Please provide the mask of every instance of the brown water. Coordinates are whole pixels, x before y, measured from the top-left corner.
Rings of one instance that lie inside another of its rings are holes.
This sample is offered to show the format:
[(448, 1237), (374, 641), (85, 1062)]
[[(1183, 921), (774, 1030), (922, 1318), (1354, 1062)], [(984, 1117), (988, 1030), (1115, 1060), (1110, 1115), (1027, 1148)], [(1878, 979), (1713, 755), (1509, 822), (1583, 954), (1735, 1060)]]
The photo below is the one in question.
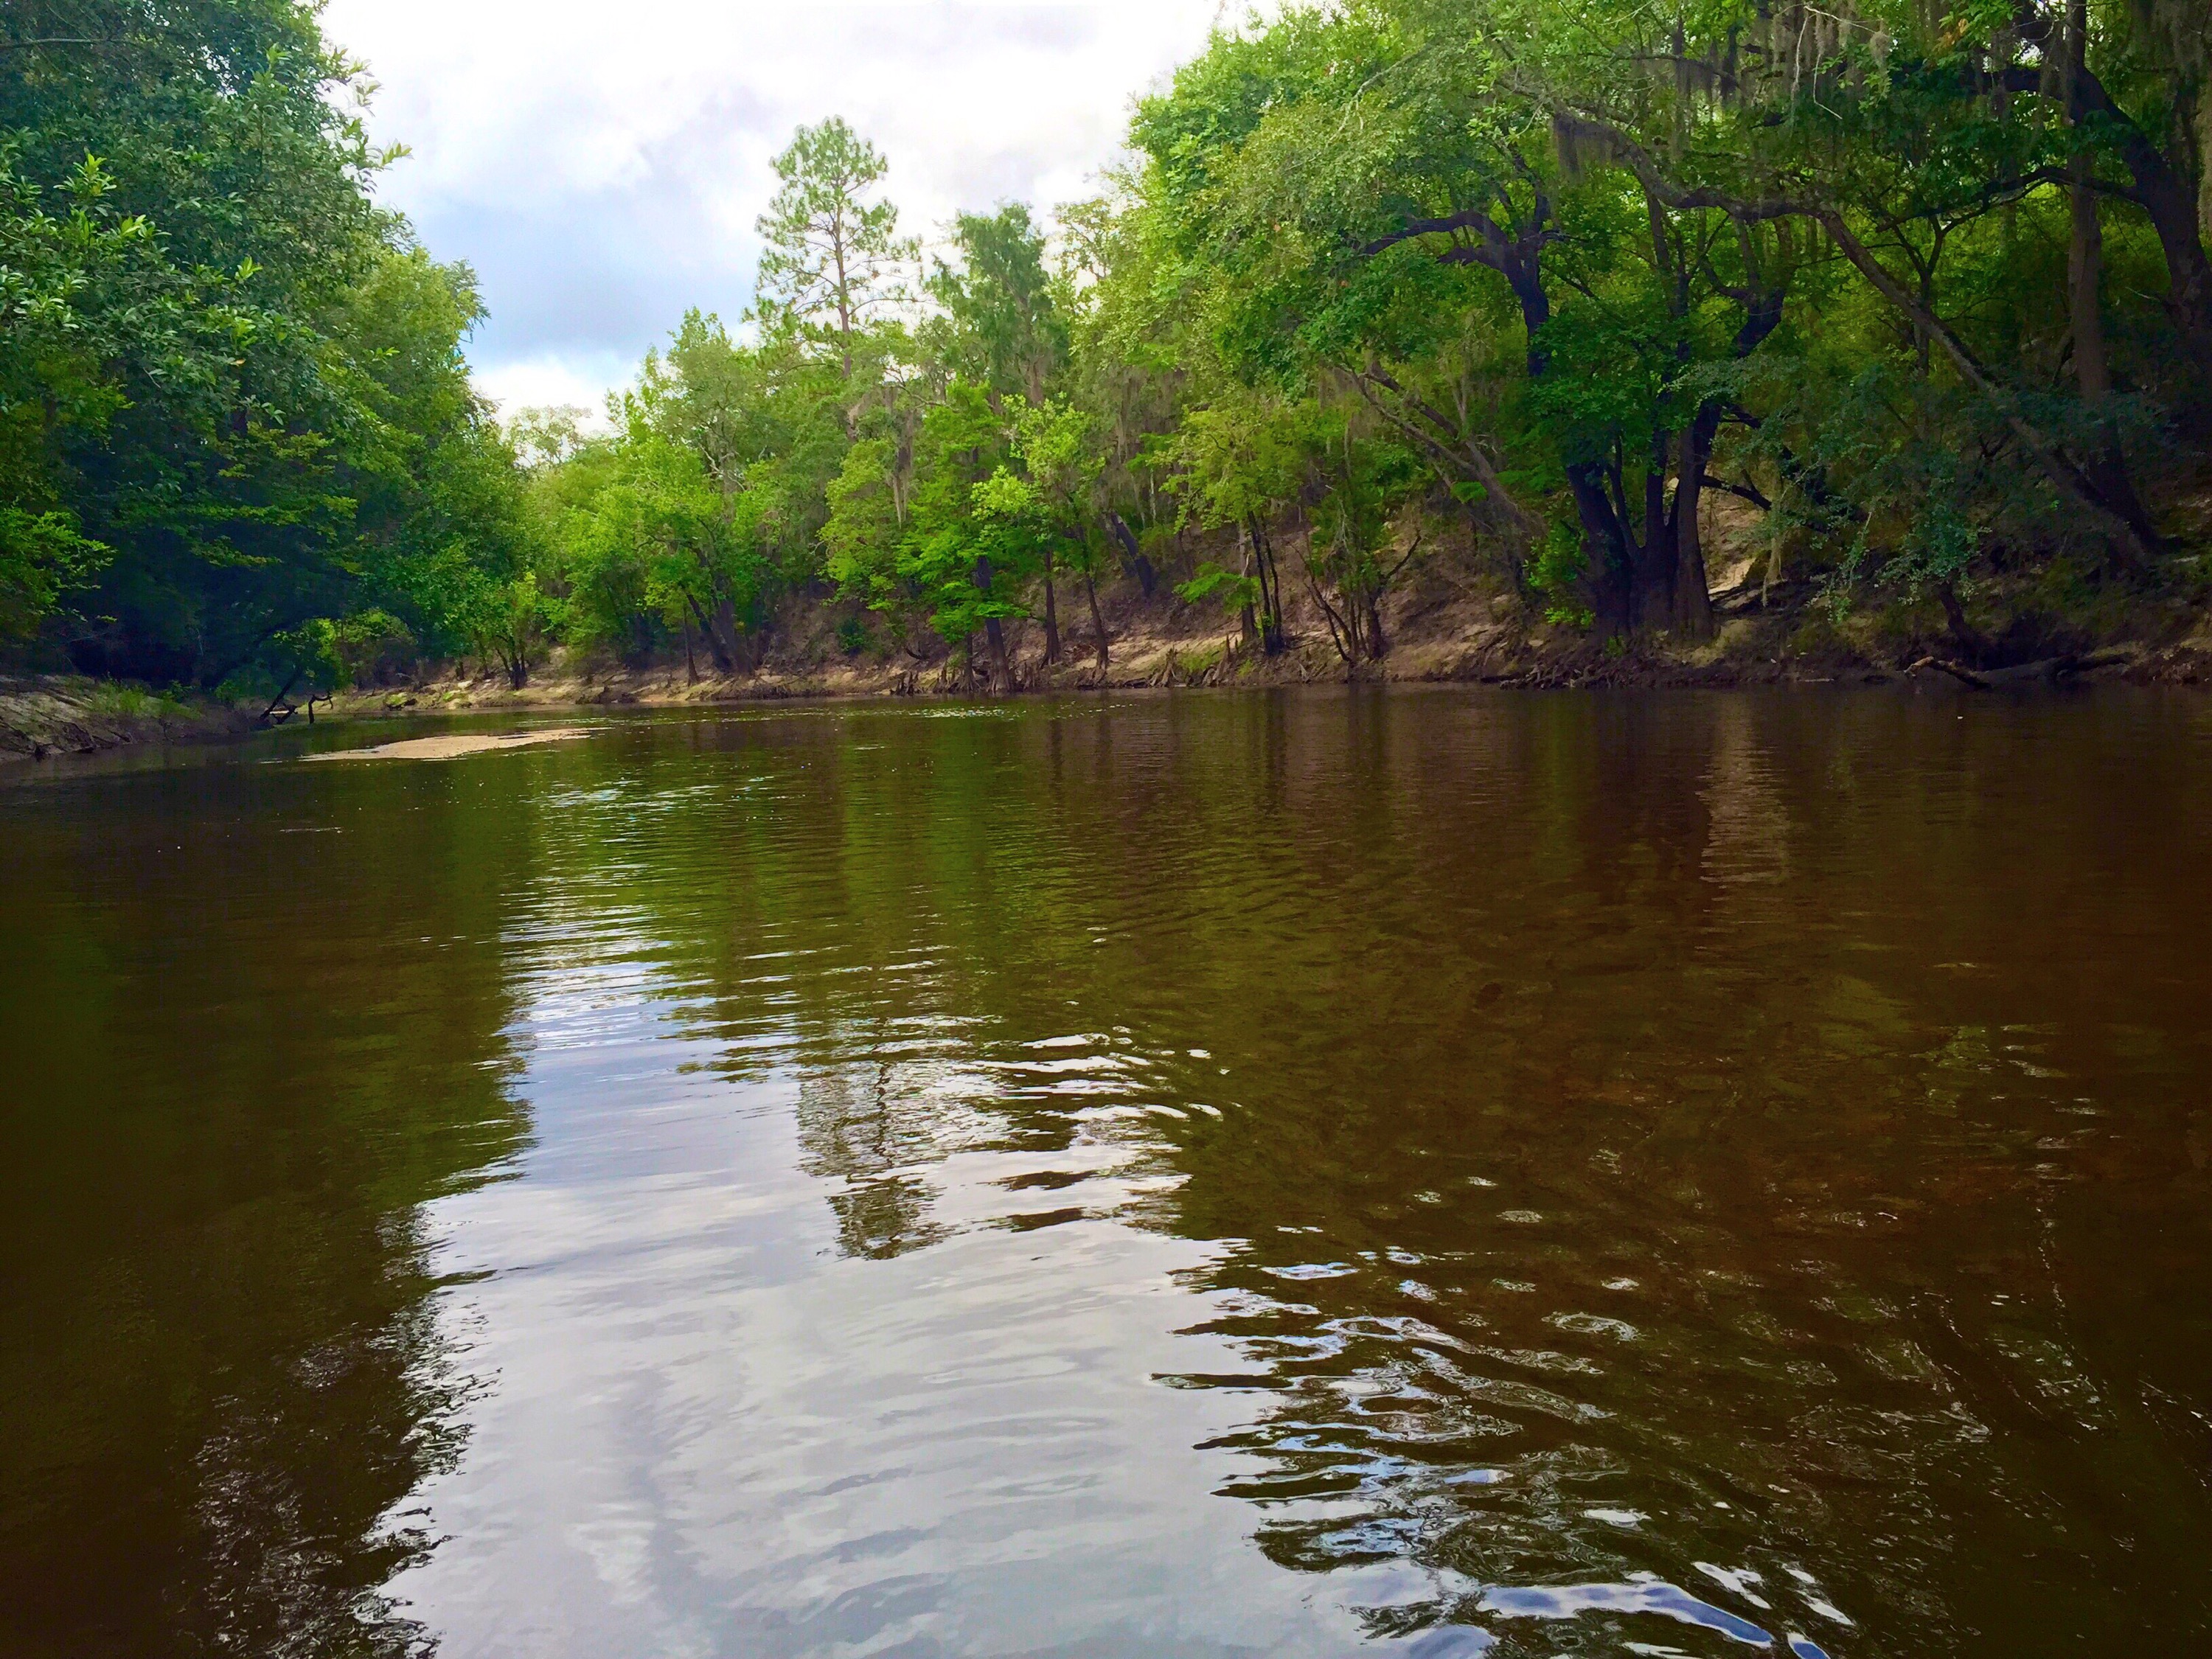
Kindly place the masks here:
[(299, 766), (299, 747), (393, 736), (355, 726), (151, 769), (13, 773), (1, 787), (0, 1650), (13, 1655), (943, 1656), (1208, 1659), (1228, 1656), (2153, 1654), (2195, 1651), (2212, 1625), (2212, 702), (1330, 693), (611, 720), (585, 741), (450, 760)]

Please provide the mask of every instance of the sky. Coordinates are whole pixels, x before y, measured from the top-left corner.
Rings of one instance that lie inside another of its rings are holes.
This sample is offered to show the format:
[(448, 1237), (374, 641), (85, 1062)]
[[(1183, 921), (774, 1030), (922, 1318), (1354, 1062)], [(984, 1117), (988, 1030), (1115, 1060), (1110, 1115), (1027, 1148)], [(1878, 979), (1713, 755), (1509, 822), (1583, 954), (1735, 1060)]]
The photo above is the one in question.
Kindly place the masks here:
[(566, 402), (595, 409), (694, 304), (735, 322), (749, 301), (760, 244), (752, 227), (775, 185), (770, 161), (798, 125), (840, 113), (887, 155), (902, 230), (935, 238), (954, 212), (1022, 199), (1044, 209), (1095, 192), (1097, 171), (1121, 154), (1131, 100), (1202, 48), (1211, 27), (1241, 16), (1221, 0), (1064, 0), (1060, 3), (729, 0), (329, 0), (323, 21), (328, 38), (365, 64), (377, 88), (368, 116), (376, 142), (410, 147), (378, 184), (380, 198), (407, 213), (433, 253), (474, 266), (491, 314), (469, 346), (478, 384), (505, 408)]

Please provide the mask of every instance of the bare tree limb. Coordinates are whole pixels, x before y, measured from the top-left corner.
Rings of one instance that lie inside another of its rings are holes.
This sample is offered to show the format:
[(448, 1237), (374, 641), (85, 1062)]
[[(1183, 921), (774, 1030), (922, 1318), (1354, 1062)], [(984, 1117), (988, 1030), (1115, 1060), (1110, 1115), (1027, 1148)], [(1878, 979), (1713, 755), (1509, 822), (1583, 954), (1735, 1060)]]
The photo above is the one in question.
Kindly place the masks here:
[(1413, 430), (1384, 408), (1368, 388), (1378, 386), (1400, 398), (1438, 431), (1458, 441), (1451, 445), (1425, 439), (1456, 465), (1465, 466), (1490, 498), (1499, 503), (1510, 530), (1531, 542), (1542, 533), (1542, 523), (1516, 500), (1480, 447), (1459, 427), (1377, 366), (1359, 371), (1353, 378), (1371, 405), (1405, 430)]
[(1764, 510), (1771, 510), (1773, 502), (1753, 486), (1747, 483), (1731, 483), (1720, 478), (1708, 471), (1701, 474), (1701, 483), (1704, 488), (1714, 489), (1735, 495)]

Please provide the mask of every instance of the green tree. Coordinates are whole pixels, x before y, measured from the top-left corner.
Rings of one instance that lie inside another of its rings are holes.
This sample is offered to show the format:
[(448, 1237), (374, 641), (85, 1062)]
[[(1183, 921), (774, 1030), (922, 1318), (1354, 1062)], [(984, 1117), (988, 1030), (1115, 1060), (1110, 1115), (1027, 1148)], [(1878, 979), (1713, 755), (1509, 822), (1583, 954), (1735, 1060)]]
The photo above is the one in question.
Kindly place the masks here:
[(896, 205), (872, 194), (889, 170), (883, 155), (839, 117), (801, 128), (773, 164), (781, 185), (757, 226), (766, 244), (760, 261), (755, 308), (765, 330), (834, 343), (848, 380), (854, 373), (856, 337), (905, 298), (902, 273), (915, 256), (915, 244), (898, 236)]
[(459, 343), (482, 313), (466, 271), (432, 263), (368, 191), (380, 162), (350, 109), (361, 72), (322, 42), (313, 7), (293, 0), (25, 0), (0, 19), (0, 570), (17, 632), (38, 629), (31, 651), (64, 651), (82, 667), (213, 686), (243, 671), (278, 673), (306, 624), (390, 605), (442, 641), (442, 604), (462, 587), (440, 568), (480, 557), (500, 580), (512, 571), (520, 483), (505, 447), (468, 388)]
[(944, 639), (963, 642), (973, 666), (975, 635), (984, 636), (986, 682), (993, 690), (1012, 690), (1014, 681), (1004, 635), (1003, 622), (1028, 614), (1018, 596), (1026, 579), (1035, 573), (1042, 549), (1027, 498), (1000, 481), (1012, 455), (1010, 422), (980, 386), (956, 379), (922, 421), (917, 443), (912, 505), (898, 554), (898, 571), (929, 607), (931, 623)]
[(1014, 404), (1013, 453), (1024, 473), (1021, 482), (1031, 498), (1028, 510), (1041, 526), (1041, 559), (1046, 602), (1047, 660), (1056, 660), (1060, 653), (1052, 584), (1055, 562), (1062, 557), (1084, 583), (1102, 676), (1110, 665), (1109, 637), (1098, 599), (1097, 581), (1103, 564), (1104, 549), (1098, 493), (1109, 458), (1098, 444), (1096, 422), (1085, 410), (1064, 401)]
[(715, 317), (692, 311), (664, 348), (648, 354), (635, 385), (616, 402), (617, 429), (606, 441), (580, 441), (563, 422), (532, 422), (533, 441), (559, 459), (544, 463), (535, 493), (570, 605), (567, 623), (577, 642), (602, 641), (641, 659), (666, 634), (703, 644), (718, 672), (728, 675), (756, 668), (777, 599), (817, 575), (831, 486), (847, 452), (841, 370), (818, 362), (786, 340), (740, 345)]
[(1165, 450), (1176, 469), (1169, 486), (1180, 496), (1188, 520), (1206, 528), (1231, 527), (1236, 532), (1240, 566), (1234, 573), (1208, 562), (1182, 591), (1186, 599), (1218, 598), (1240, 613), (1244, 634), (1270, 655), (1285, 649), (1288, 636), (1274, 528), (1282, 514), (1297, 501), (1323, 434), (1317, 410), (1310, 401), (1225, 387), (1219, 398), (1189, 410)]
[(929, 294), (943, 307), (943, 325), (933, 342), (945, 364), (1000, 398), (1019, 396), (1041, 404), (1066, 360), (1069, 334), (1044, 263), (1045, 243), (1025, 205), (1014, 202), (989, 215), (960, 213), (954, 222), (957, 264), (940, 264), (929, 282)]

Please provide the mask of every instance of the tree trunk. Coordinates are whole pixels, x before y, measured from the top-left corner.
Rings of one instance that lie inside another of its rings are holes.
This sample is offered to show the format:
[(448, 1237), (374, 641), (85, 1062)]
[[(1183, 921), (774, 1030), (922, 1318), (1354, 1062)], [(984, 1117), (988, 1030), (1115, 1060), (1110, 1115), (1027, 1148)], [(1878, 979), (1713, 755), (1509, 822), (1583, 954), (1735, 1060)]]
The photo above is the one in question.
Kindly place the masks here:
[(739, 672), (750, 673), (754, 665), (750, 642), (738, 628), (734, 601), (726, 599), (716, 608), (715, 620), (730, 660)]
[(2197, 389), (2191, 411), (2203, 431), (2212, 422), (2212, 267), (2197, 230), (2196, 202), (2180, 180), (2168, 179), (2154, 191), (2146, 189), (2142, 193), (2165, 252), (2169, 271), (2169, 289), (2166, 302), (2198, 373), (2191, 383)]
[[(1587, 566), (1583, 580), (1601, 633), (1615, 634), (1633, 626), (1636, 617), (1636, 562), (1638, 553), (1632, 532), (1606, 492), (1601, 466), (1586, 460), (1565, 468), (1583, 534)], [(1516, 296), (1523, 320), (1526, 372), (1531, 383), (1544, 380), (1550, 364), (1543, 337), (1552, 316), (1541, 262), (1552, 214), (1547, 198), (1539, 193), (1528, 219), (1510, 238), (1484, 227), (1484, 243), (1468, 252), (1470, 259), (1499, 271)]]
[(1600, 632), (1609, 635), (1626, 631), (1633, 625), (1632, 591), (1633, 548), (1605, 490), (1600, 467), (1587, 462), (1571, 465), (1565, 470), (1583, 532), (1586, 567), (1583, 579)]
[(2108, 355), (2100, 307), (2102, 240), (2097, 199), (2088, 183), (2089, 157), (2080, 157), (2074, 163), (2075, 181), (2070, 189), (2072, 230), (2069, 266), (2073, 353), (2077, 381), (2084, 404), (2094, 405), (2102, 402), (2111, 392)]
[[(1248, 600), (1242, 609), (1240, 617), (1240, 638), (1246, 646), (1256, 642), (1261, 636), (1255, 605)], [(1249, 526), (1240, 524), (1238, 527), (1238, 542), (1240, 556), (1240, 574), (1249, 577), (1254, 574), (1255, 556), (1250, 539)], [(1264, 594), (1264, 578), (1261, 589)]]
[[(2084, 405), (2095, 418), (2112, 392), (2108, 344), (2101, 314), (2103, 244), (2100, 204), (2094, 186), (2094, 157), (2086, 152), (2075, 155), (2070, 165), (2069, 318), (2076, 380)], [(2131, 526), (2148, 526), (2149, 517), (2135, 490), (2116, 429), (2109, 418), (2098, 417), (2094, 448), (2084, 470), (2095, 488)], [(2071, 0), (2069, 9), (2069, 54), (2066, 64), (2071, 88), (2086, 74), (2087, 0)]]
[(1056, 615), (1056, 603), (1053, 555), (1048, 548), (1044, 554), (1043, 576), (1045, 601), (1043, 621), (1045, 641), (1044, 661), (1048, 664), (1056, 664), (1060, 659), (1060, 642)]
[(686, 613), (680, 613), (679, 617), (687, 666), (687, 684), (696, 684), (699, 678), (696, 660), (690, 616)]
[(1012, 678), (1010, 673), (1002, 625), (999, 617), (986, 618), (985, 633), (990, 657), (994, 690), (1007, 692), (1013, 689)]
[(735, 662), (725, 642), (716, 632), (707, 613), (696, 599), (687, 595), (687, 602), (698, 624), (719, 672), (726, 677), (733, 676), (737, 671)]
[[(984, 629), (989, 661), (988, 674), (988, 689), (994, 691), (1011, 690), (1003, 629), (1000, 619), (994, 616), (986, 617)], [(973, 583), (979, 592), (988, 597), (994, 583), (994, 573), (989, 557), (986, 555), (977, 557), (972, 577)]]
[(1095, 580), (1091, 571), (1087, 565), (1083, 572), (1091, 614), (1096, 633), (1097, 655), (1102, 684), (1109, 666), (1109, 646), (1108, 631), (1099, 605)]
[(281, 706), (285, 706), (285, 699), (306, 671), (301, 667), (295, 665), (288, 679), (271, 699), (260, 717), (261, 722), (266, 724), (280, 724), (293, 712), (288, 705), (284, 716), (275, 716), (275, 711)]
[(1674, 552), (1673, 626), (1683, 636), (1699, 642), (1710, 639), (1713, 632), (1709, 575), (1703, 551), (1700, 510), (1704, 482), (1720, 418), (1717, 406), (1701, 408), (1683, 436), (1672, 513), (1672, 537)]
[(2168, 291), (2164, 301), (2197, 372), (2193, 413), (2202, 423), (2212, 412), (2212, 260), (2208, 260), (2200, 223), (2196, 190), (2143, 132), (2115, 107), (2096, 78), (2085, 73), (2079, 78), (2084, 94), (2075, 100), (2076, 120), (2081, 113), (2099, 113), (2117, 119), (2120, 153), (2136, 183), (2134, 199), (2145, 210), (2159, 238), (2168, 270)]
[(1678, 479), (1674, 500), (1672, 536), (1674, 552), (1672, 627), (1679, 635), (1696, 642), (1709, 640), (1713, 633), (1708, 572), (1703, 552), (1699, 515), (1702, 496), (1702, 471), (1688, 471), (1686, 458), (1684, 473)]
[(1653, 432), (1644, 483), (1644, 527), (1639, 557), (1636, 560), (1637, 615), (1640, 627), (1662, 632), (1672, 625), (1674, 604), (1675, 551), (1667, 505), (1666, 480), (1672, 445), (1662, 425)]
[(1309, 559), (1306, 571), (1310, 591), (1329, 632), (1332, 645), (1346, 665), (1348, 673), (1356, 672), (1358, 656), (1358, 646), (1355, 623), (1357, 612), (1348, 605), (1346, 616), (1340, 617), (1322, 591)]
[(2101, 315), (2102, 238), (2099, 202), (2088, 181), (2094, 167), (2086, 155), (2073, 162), (2074, 182), (2070, 187), (2071, 232), (2069, 267), (2070, 320), (2076, 380), (2084, 404), (2096, 420), (2094, 446), (2084, 470), (2093, 485), (2122, 518), (2142, 532), (2152, 523), (2134, 487), (2113, 422), (2098, 412), (2112, 393), (2108, 346)]
[(1936, 589), (1936, 596), (1946, 614), (1947, 623), (1954, 645), (1961, 653), (1969, 665), (1978, 667), (1986, 664), (1990, 654), (1989, 642), (1972, 624), (1966, 616), (1954, 582), (1947, 580)]
[(1264, 654), (1279, 654), (1287, 648), (1287, 635), (1283, 616), (1279, 580), (1272, 545), (1262, 525), (1255, 519), (1250, 525), (1251, 541), (1256, 554), (1255, 566), (1261, 586), (1261, 642)]
[(1138, 580), (1142, 595), (1148, 599), (1152, 596), (1157, 579), (1155, 568), (1142, 551), (1138, 538), (1121, 514), (1109, 511), (1105, 516), (1109, 528), (1122, 548), (1125, 565)]

